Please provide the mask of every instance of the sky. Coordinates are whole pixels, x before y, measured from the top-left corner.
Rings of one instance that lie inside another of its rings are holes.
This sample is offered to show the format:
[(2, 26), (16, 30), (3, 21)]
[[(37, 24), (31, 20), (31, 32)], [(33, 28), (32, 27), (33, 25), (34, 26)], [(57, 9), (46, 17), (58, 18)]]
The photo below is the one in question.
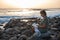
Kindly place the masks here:
[(60, 0), (0, 0), (0, 8), (60, 8)]

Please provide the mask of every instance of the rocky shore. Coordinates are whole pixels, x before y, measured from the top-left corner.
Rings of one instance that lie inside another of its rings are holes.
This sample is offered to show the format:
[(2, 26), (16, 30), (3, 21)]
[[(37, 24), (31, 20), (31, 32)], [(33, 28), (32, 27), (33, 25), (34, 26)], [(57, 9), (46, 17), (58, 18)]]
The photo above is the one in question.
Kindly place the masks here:
[[(36, 38), (32, 37), (34, 38), (30, 38), (34, 33), (34, 31), (32, 31), (32, 23), (34, 22), (38, 22), (38, 24), (40, 20), (36, 18), (24, 18), (22, 19), (12, 19), (4, 26), (4, 30), (3, 31), (0, 27), (0, 40), (36, 40)], [(50, 22), (51, 20), (50, 24), (49, 29), (50, 27), (49, 31), (51, 32), (50, 38), (46, 37), (45, 38), (41, 38), (41, 40), (49, 40), (47, 39), (52, 40), (60, 40), (60, 17), (52, 17), (54, 18), (50, 18)]]

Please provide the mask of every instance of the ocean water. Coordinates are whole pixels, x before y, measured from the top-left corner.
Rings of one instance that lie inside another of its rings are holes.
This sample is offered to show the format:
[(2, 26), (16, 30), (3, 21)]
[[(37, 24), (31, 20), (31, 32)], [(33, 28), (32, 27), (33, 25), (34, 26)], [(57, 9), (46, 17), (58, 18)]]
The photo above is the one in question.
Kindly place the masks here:
[(0, 24), (2, 24), (6, 22), (10, 22), (8, 21), (12, 18), (21, 18), (18, 16), (0, 16)]
[[(32, 17), (40, 17), (39, 11), (37, 12), (31, 13), (27, 13), (27, 15), (25, 14), (21, 16), (0, 16), (0, 24), (7, 22), (12, 18), (21, 18), (26, 17), (24, 18), (29, 17), (27, 18)], [(60, 11), (46, 11), (47, 13), (48, 18), (49, 17), (60, 16)], [(17, 13), (16, 12), (16, 14), (17, 14)], [(28, 16), (29, 15), (31, 16)]]

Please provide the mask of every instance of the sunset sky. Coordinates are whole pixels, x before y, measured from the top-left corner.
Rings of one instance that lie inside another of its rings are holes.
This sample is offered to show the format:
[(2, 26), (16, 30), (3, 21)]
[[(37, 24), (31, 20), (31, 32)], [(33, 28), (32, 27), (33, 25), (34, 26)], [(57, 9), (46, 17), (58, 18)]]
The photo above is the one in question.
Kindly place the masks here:
[(0, 0), (0, 8), (60, 8), (60, 0)]

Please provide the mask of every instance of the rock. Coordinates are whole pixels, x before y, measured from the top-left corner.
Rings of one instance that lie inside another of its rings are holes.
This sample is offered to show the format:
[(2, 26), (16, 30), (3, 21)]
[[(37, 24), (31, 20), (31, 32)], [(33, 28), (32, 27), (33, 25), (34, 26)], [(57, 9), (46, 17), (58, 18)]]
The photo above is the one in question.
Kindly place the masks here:
[(28, 37), (26, 35), (22, 35), (17, 39), (20, 40), (27, 40)]
[(17, 37), (15, 35), (14, 37), (12, 37), (8, 40), (17, 40)]

